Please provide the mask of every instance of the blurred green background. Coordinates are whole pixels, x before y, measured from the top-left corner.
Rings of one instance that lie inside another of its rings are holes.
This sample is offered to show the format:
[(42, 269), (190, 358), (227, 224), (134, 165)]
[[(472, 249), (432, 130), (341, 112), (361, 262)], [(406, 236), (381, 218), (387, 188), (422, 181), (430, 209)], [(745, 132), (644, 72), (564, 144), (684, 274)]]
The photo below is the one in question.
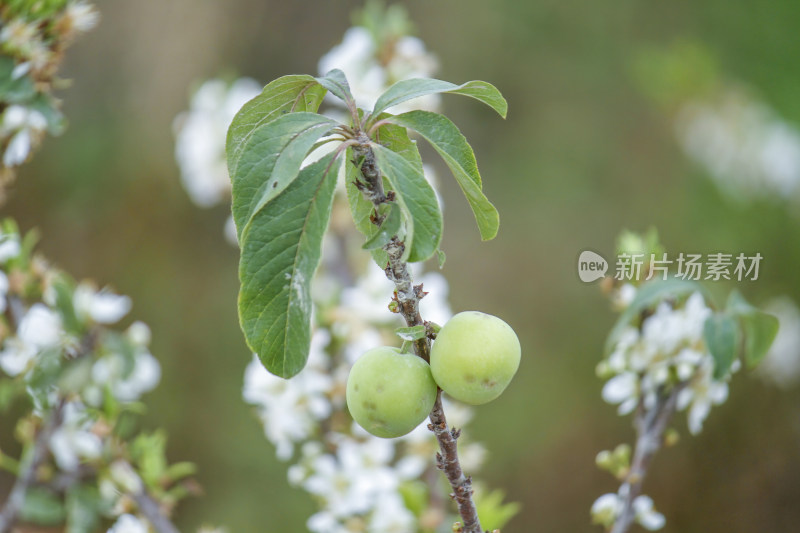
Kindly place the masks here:
[[(800, 7), (795, 0), (757, 1), (588, 2), (449, 0), (405, 3), (421, 37), (441, 62), (440, 78), (457, 82), (484, 78), (499, 87), (510, 102), (507, 122), (468, 99), (447, 98), (444, 108), (474, 145), (488, 196), (500, 210), (502, 224), (498, 239), (481, 245), (467, 206), (450, 180), (444, 180), (446, 270), (454, 310), (478, 309), (503, 317), (518, 331), (524, 349), (519, 376), (500, 401), (478, 408), (470, 431), (491, 450), (481, 477), (524, 505), (506, 531), (600, 531), (590, 525), (589, 507), (600, 494), (617, 490), (616, 481), (593, 465), (596, 452), (633, 440), (631, 423), (599, 398), (602, 382), (594, 376), (603, 341), (615, 317), (597, 286), (578, 281), (576, 258), (585, 247), (609, 253), (620, 230), (656, 227), (670, 252), (760, 252), (764, 258), (760, 280), (736, 285), (754, 303), (785, 293), (800, 301), (800, 217), (774, 202), (731, 203), (675, 144), (672, 120), (639, 91), (629, 66), (643, 47), (669, 47), (677, 38), (701, 42), (715, 55), (725, 75), (747, 84), (788, 121), (800, 125)], [(237, 253), (222, 237), (227, 208), (198, 209), (182, 189), (173, 155), (172, 118), (187, 107), (191, 84), (222, 74), (247, 75), (266, 82), (286, 73), (316, 73), (318, 58), (340, 40), (359, 2), (160, 0), (98, 1), (102, 23), (72, 47), (62, 74), (74, 83), (60, 94), (70, 125), (64, 137), (49, 139), (32, 163), (23, 167), (3, 214), (16, 217), (23, 229), (40, 228), (42, 253), (78, 278), (90, 277), (134, 298), (132, 317), (146, 321), (153, 330), (152, 350), (163, 366), (162, 383), (144, 399), (149, 406), (143, 425), (168, 429), (170, 459), (196, 461), (205, 495), (182, 504), (175, 519), (187, 531), (205, 522), (228, 526), (231, 531), (302, 531), (313, 506), (304, 492), (288, 487), (285, 471), (241, 395), (243, 371), (250, 359), (236, 321)], [(659, 454), (644, 488), (667, 518), (666, 532), (789, 532), (800, 522), (800, 390), (780, 391), (745, 372), (735, 375), (729, 401), (713, 410), (701, 434)], [(716, 283), (711, 290), (725, 294), (733, 285)], [(676, 425), (686, 434), (683, 414)]]

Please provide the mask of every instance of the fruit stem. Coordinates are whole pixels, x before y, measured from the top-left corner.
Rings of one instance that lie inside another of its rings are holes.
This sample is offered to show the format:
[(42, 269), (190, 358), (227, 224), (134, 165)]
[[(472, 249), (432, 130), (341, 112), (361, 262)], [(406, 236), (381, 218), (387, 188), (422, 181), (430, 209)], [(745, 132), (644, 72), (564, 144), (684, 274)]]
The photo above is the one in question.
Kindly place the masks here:
[[(483, 533), (472, 496), (473, 492), (471, 478), (465, 475), (460, 464), (457, 447), (459, 431), (448, 427), (439, 388), (429, 419), (431, 423), (427, 426), (434, 434), (438, 442), (440, 450), (436, 457), (436, 465), (445, 475), (453, 491), (451, 496), (455, 501), (463, 522), (462, 533)], [(406, 261), (403, 260), (405, 245), (396, 235), (383, 248), (389, 258), (385, 271), (387, 278), (395, 284), (395, 298), (398, 310), (408, 326), (426, 325), (419, 311), (419, 302), (424, 295), (421, 285), (415, 286)], [(374, 153), (369, 145), (371, 141), (367, 135), (359, 131), (356, 138), (359, 144), (352, 146), (356, 157), (353, 163), (359, 170), (363, 178), (361, 190), (365, 198), (373, 204), (376, 210), (383, 203), (392, 201), (392, 193), (386, 194), (383, 189), (383, 179), (375, 159)], [(413, 342), (415, 354), (428, 362), (430, 361), (430, 339), (426, 336)], [(373, 217), (374, 224), (380, 224), (377, 217)]]

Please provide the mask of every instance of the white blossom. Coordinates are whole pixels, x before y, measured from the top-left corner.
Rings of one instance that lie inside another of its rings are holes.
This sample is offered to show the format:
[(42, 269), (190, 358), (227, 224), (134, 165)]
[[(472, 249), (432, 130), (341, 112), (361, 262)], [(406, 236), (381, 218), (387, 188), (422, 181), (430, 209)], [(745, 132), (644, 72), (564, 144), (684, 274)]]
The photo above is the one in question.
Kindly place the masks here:
[(148, 533), (149, 529), (145, 521), (131, 514), (122, 514), (107, 532), (108, 533)]
[(644, 495), (640, 495), (632, 501), (632, 506), (635, 514), (635, 518), (638, 523), (647, 530), (654, 531), (662, 528), (665, 524), (665, 518), (662, 514), (655, 511), (652, 498)]
[(133, 355), (132, 366), (129, 359), (132, 355), (125, 355), (113, 352), (104, 355), (93, 364), (91, 374), (93, 383), (98, 387), (96, 391), (88, 390), (87, 400), (94, 405), (99, 405), (102, 400), (102, 388), (107, 386), (115, 398), (122, 402), (131, 402), (136, 401), (145, 393), (153, 389), (160, 382), (161, 372), (159, 361), (147, 351), (141, 351)]
[[(398, 81), (411, 78), (429, 78), (438, 67), (436, 59), (426, 51), (424, 43), (415, 37), (405, 36), (397, 40), (390, 51), (384, 55), (389, 57), (387, 64), (382, 64), (378, 57), (378, 46), (369, 30), (363, 27), (356, 26), (347, 30), (340, 44), (335, 46), (320, 59), (318, 67), (321, 76), (333, 69), (339, 69), (343, 71), (348, 80), (352, 94), (360, 108), (371, 109), (379, 97), (389, 86)], [(389, 108), (394, 114), (417, 109), (436, 110), (440, 102), (438, 96), (430, 95)], [(337, 105), (344, 105), (341, 101), (330, 99)]]
[(0, 125), (0, 134), (10, 138), (3, 155), (3, 165), (7, 167), (18, 166), (27, 159), (35, 139), (39, 137), (45, 130), (47, 126), (47, 119), (41, 112), (18, 105), (11, 105), (4, 111), (2, 121)]
[[(640, 331), (631, 326), (623, 330), (608, 357), (600, 365), (601, 373), (611, 373), (602, 391), (602, 397), (606, 402), (619, 405), (618, 411), (620, 415), (630, 414), (642, 400), (646, 409), (654, 408), (661, 387), (677, 384), (671, 382), (674, 373), (685, 385), (678, 395), (677, 402), (678, 410), (688, 409), (688, 424), (693, 435), (699, 432), (712, 406), (722, 403), (728, 398), (727, 374), (720, 379), (714, 379), (714, 360), (703, 340), (704, 321), (712, 314), (700, 293), (692, 293), (681, 306), (673, 307), (669, 302), (661, 302), (652, 314), (642, 322)], [(739, 363), (734, 363), (729, 373), (736, 371)]]
[(315, 429), (316, 421), (327, 417), (330, 413), (331, 405), (326, 395), (332, 389), (333, 381), (328, 374), (324, 349), (330, 341), (330, 334), (325, 329), (318, 329), (312, 336), (311, 347), (307, 366), (301, 373), (289, 380), (277, 377), (269, 373), (255, 356), (246, 369), (243, 396), (246, 402), (253, 404), (257, 407), (268, 439), (275, 445), (278, 457), (283, 460), (290, 459), (294, 449), (294, 444), (308, 438)]
[(18, 234), (8, 234), (0, 232), (0, 264), (4, 264), (11, 259), (16, 258), (21, 253), (21, 246)]
[(100, 17), (94, 6), (83, 0), (73, 2), (69, 2), (66, 7), (63, 17), (67, 20), (70, 26), (79, 32), (87, 32), (96, 26)]
[(93, 460), (99, 458), (102, 450), (102, 440), (91, 431), (92, 421), (88, 416), (83, 405), (78, 402), (70, 402), (64, 406), (63, 422), (53, 433), (50, 439), (50, 448), (57, 465), (63, 470), (68, 472), (75, 471), (83, 460)]
[(114, 294), (106, 289), (97, 291), (91, 283), (83, 282), (76, 287), (73, 297), (74, 308), (78, 317), (84, 320), (91, 320), (100, 324), (112, 324), (117, 322), (129, 312), (131, 307), (130, 297)]
[(258, 83), (248, 78), (240, 78), (229, 86), (223, 81), (216, 79), (205, 82), (195, 93), (191, 101), (190, 110), (176, 117), (174, 126), (176, 137), (175, 156), (181, 171), (182, 182), (192, 200), (201, 207), (207, 207), (228, 199), (231, 186), (230, 179), (228, 175), (225, 148), (227, 130), (236, 113), (246, 102), (259, 94), (262, 89)]
[(621, 497), (615, 493), (608, 493), (597, 498), (591, 507), (591, 514), (594, 522), (600, 524), (608, 526), (612, 524), (621, 513), (624, 507), (624, 503)]
[(18, 336), (23, 343), (33, 346), (38, 349), (43, 349), (56, 346), (62, 338), (62, 330), (61, 319), (57, 312), (40, 303), (35, 303), (30, 308), (21, 321), (18, 330)]
[(713, 100), (689, 102), (683, 108), (677, 120), (677, 134), (684, 151), (692, 158), (703, 166), (721, 189), (732, 196), (745, 199), (762, 197), (780, 199), (796, 197), (800, 191), (800, 131), (780, 118), (765, 104), (736, 89), (727, 89)]

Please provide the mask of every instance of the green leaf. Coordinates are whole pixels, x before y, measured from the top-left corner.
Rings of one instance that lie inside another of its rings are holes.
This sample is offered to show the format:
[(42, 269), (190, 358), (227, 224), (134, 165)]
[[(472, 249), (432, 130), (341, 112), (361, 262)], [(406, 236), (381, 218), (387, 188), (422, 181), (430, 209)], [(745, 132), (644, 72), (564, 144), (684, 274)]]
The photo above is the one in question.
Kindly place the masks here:
[(388, 214), (386, 214), (384, 220), (378, 228), (374, 235), (363, 244), (362, 248), (366, 250), (373, 250), (382, 248), (386, 244), (400, 231), (402, 224), (402, 218), (399, 207), (394, 204), (389, 204)]
[[(355, 183), (360, 180), (361, 176), (359, 168), (352, 161), (354, 156), (352, 149), (347, 148), (347, 161), (345, 165), (346, 169), (345, 173), (346, 177), (345, 184), (348, 201), (353, 219), (356, 227), (361, 233), (367, 237), (367, 241), (371, 240), (380, 230), (371, 222), (370, 218), (374, 211), (374, 207), (372, 203), (364, 197), (360, 190), (356, 187)], [(371, 252), (374, 260), (381, 268), (385, 267), (388, 261), (388, 257), (385, 251), (379, 249), (375, 249)], [(388, 182), (384, 179), (384, 187), (388, 186)]]
[[(360, 167), (353, 164), (346, 164), (346, 189), (351, 212), (357, 229), (370, 240), (378, 233), (378, 229), (369, 219), (374, 212), (374, 205), (365, 198), (355, 185), (356, 180), (361, 180)], [(387, 123), (377, 129), (377, 138), (383, 146), (400, 155), (421, 172), (423, 167), (420, 155), (415, 143), (408, 137), (407, 128)], [(388, 255), (381, 249), (373, 249), (371, 253), (375, 262), (379, 267), (384, 268), (388, 261)], [(391, 190), (391, 185), (384, 175), (383, 182), (384, 190)], [(352, 150), (348, 150), (348, 161), (352, 161), (354, 156)], [(402, 239), (404, 235), (401, 230), (397, 235)], [(381, 115), (382, 120), (390, 115)], [(381, 214), (386, 216), (387, 212), (382, 210)]]
[(65, 515), (64, 507), (59, 496), (52, 492), (43, 488), (31, 487), (25, 494), (25, 499), (20, 512), (20, 517), (23, 521), (45, 526), (55, 526), (60, 524), (64, 521)]
[(406, 224), (406, 232), (405, 239), (407, 260), (411, 262), (425, 261), (435, 253), (439, 246), (442, 234), (442, 214), (434, 191), (424, 176), (421, 165), (419, 167), (395, 152), (376, 144), (371, 144), (378, 166), (390, 183), (404, 216)]
[(743, 359), (749, 368), (755, 367), (764, 358), (778, 333), (779, 323), (777, 318), (750, 305), (736, 290), (730, 294), (726, 309), (739, 320), (744, 337), (743, 350)]
[(736, 357), (740, 339), (740, 331), (737, 321), (732, 317), (723, 313), (715, 313), (706, 319), (703, 333), (706, 344), (714, 360), (714, 371), (713, 375), (715, 379), (720, 379), (727, 373)]
[(410, 342), (418, 340), (424, 338), (427, 334), (425, 325), (415, 325), (417, 326), (404, 327), (396, 328), (395, 333), (404, 341)]
[(493, 85), (482, 81), (470, 81), (458, 86), (449, 82), (433, 79), (415, 78), (397, 82), (384, 92), (377, 100), (372, 114), (373, 118), (388, 108), (417, 97), (439, 93), (448, 93), (465, 95), (477, 99), (494, 109), (501, 117), (505, 118), (507, 113), (507, 102)]
[(497, 489), (490, 492), (484, 490), (480, 491), (480, 496), (475, 498), (475, 503), (480, 520), (483, 526), (489, 530), (498, 530), (504, 528), (507, 523), (520, 511), (521, 505), (516, 502), (503, 502), (505, 495), (502, 490)]
[(337, 173), (333, 170), (326, 171), (336, 154), (330, 154), (319, 161), (303, 169), (296, 180), (255, 215), (244, 234), (241, 242), (239, 311), (240, 321), (249, 347), (256, 352), (267, 370), (287, 379), (302, 370), (308, 357), (312, 304), (310, 294), (310, 283), (319, 261), (322, 238), (329, 221)]
[(100, 518), (99, 513), (107, 510), (97, 488), (86, 485), (79, 485), (70, 489), (67, 495), (66, 507), (67, 513), (67, 522), (66, 533), (90, 533), (95, 532), (99, 524)]
[(256, 213), (273, 198), (279, 195), (297, 176), (301, 165), (316, 141), (329, 132), (330, 128), (337, 123), (330, 119), (314, 113), (300, 112), (285, 115), (259, 127), (251, 134), (241, 151), (241, 155), (235, 169), (231, 169), (233, 205), (232, 210), (237, 229), (237, 236), (241, 239), (246, 226)]
[(331, 93), (345, 102), (351, 109), (355, 110), (355, 102), (353, 97), (347, 80), (344, 72), (338, 69), (333, 69), (327, 73), (324, 77), (316, 78), (317, 82)]
[(235, 116), (227, 132), (226, 148), (228, 167), (230, 175), (234, 175), (243, 146), (255, 129), (287, 113), (296, 112), (316, 112), (328, 90), (321, 86), (314, 77), (307, 75), (289, 75), (277, 79), (265, 86), (261, 93), (246, 103)]
[(452, 122), (441, 114), (425, 111), (412, 111), (401, 115), (391, 116), (387, 119), (393, 123), (416, 131), (431, 144), (447, 164), (467, 199), (473, 212), (483, 240), (491, 240), (497, 235), (499, 224), (499, 216), (497, 211), (482, 192), (482, 183), (473, 151), (466, 139)]
[(705, 295), (705, 289), (699, 284), (691, 280), (686, 280), (678, 278), (670, 278), (665, 280), (657, 279), (645, 283), (638, 288), (632, 302), (622, 313), (612, 329), (605, 343), (605, 354), (610, 353), (622, 333), (644, 309), (653, 307), (661, 301), (667, 298), (679, 298), (690, 293), (699, 291)]
[(4, 55), (0, 57), (0, 101), (12, 104), (24, 104), (36, 95), (36, 90), (30, 76), (25, 75), (14, 79), (12, 75), (16, 64), (13, 58)]
[(446, 261), (446, 256), (445, 252), (440, 249), (438, 250), (437, 251), (437, 258), (438, 266), (440, 270), (442, 269)]

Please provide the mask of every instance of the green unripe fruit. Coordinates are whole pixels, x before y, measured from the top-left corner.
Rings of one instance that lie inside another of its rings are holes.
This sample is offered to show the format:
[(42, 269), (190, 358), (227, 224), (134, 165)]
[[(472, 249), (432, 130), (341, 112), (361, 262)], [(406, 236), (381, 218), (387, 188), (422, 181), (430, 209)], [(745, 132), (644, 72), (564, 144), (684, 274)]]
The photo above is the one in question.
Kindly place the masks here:
[(498, 397), (506, 388), (518, 369), (521, 353), (519, 341), (513, 329), (504, 321), (494, 316), (476, 311), (467, 311), (456, 314), (440, 330), (431, 350), (430, 363), (432, 374), (439, 387), (453, 398), (472, 405), (484, 404)]
[(348, 377), (346, 391), (346, 399), (349, 411), (358, 424), (375, 436), (387, 438), (399, 437), (408, 433), (418, 426), (430, 413), (437, 395), (437, 386), (432, 376), (428, 363), (415, 355), (402, 353), (395, 347), (377, 347), (366, 352), (356, 361)]

